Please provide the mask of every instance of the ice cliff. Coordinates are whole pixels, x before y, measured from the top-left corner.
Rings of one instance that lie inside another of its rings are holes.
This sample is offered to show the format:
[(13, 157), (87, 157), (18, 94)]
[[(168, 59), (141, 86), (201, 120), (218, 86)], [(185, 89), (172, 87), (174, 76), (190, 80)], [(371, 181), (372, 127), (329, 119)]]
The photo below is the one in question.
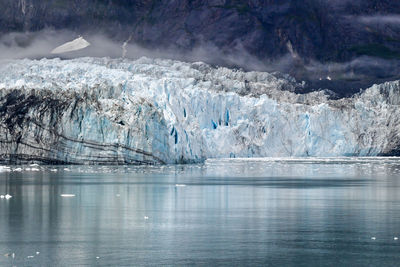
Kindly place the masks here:
[(0, 63), (0, 161), (10, 163), (30, 162), (83, 164), (90, 163), (114, 164), (198, 162), (208, 158), (235, 157), (314, 156), (367, 156), (400, 154), (400, 83), (396, 81), (374, 86), (351, 98), (331, 100), (321, 91), (302, 95), (290, 92), (294, 82), (288, 77), (279, 77), (263, 72), (247, 72), (219, 67), (213, 67), (203, 63), (186, 63), (169, 60), (142, 58), (135, 61), (120, 59), (94, 58), (82, 58), (71, 60), (49, 59), (8, 61)]

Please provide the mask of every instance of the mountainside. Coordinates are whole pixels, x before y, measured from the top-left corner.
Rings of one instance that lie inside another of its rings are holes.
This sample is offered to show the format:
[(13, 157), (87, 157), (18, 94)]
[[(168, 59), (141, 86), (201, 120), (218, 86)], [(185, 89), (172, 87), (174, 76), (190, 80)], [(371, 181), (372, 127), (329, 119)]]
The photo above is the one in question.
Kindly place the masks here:
[(291, 93), (298, 84), (288, 77), (278, 77), (265, 72), (246, 72), (221, 67), (215, 68), (204, 63), (186, 63), (170, 60), (142, 58), (138, 60), (95, 58), (82, 58), (71, 60), (13, 60), (0, 64), (0, 161), (11, 163), (35, 161), (49, 163), (101, 163), (105, 164), (128, 163), (171, 163), (198, 162), (208, 158), (239, 157), (304, 156), (359, 156), (398, 155), (400, 150), (400, 110), (400, 85), (398, 81), (373, 86), (361, 94), (338, 100), (331, 100), (323, 91), (304, 94)]
[[(325, 87), (336, 92), (340, 96), (348, 96), (358, 92), (360, 88), (366, 88), (375, 83), (400, 79), (400, 15), (400, 2), (385, 0), (337, 0), (333, 1), (321, 0), (252, 0), (248, 1), (226, 0), (165, 1), (155, 0), (91, 0), (87, 1), (53, 0), (1, 0), (0, 5), (0, 46), (16, 46), (27, 48), (36, 39), (42, 40), (43, 36), (35, 37), (35, 32), (45, 29), (68, 30), (76, 36), (85, 34), (95, 46), (102, 42), (97, 39), (91, 40), (90, 34), (101, 34), (121, 45), (126, 42), (138, 45), (146, 49), (164, 51), (156, 56), (188, 61), (199, 60), (209, 63), (231, 67), (241, 67), (247, 70), (278, 71), (291, 74), (298, 80), (303, 80), (307, 82), (306, 92)], [(110, 51), (95, 56), (112, 56)], [(26, 36), (15, 35), (16, 32), (22, 33), (29, 32)]]
[(400, 35), (399, 26), (384, 18), (380, 20), (377, 16), (381, 16), (400, 13), (400, 5), (399, 1), (379, 0), (348, 1), (344, 0), (329, 1), (321, 0), (256, 0), (246, 1), (224, 0), (168, 1), (146, 0), (137, 1), (101, 0), (80, 1), (52, 0), (1, 0), (0, 27), (2, 33), (16, 31), (37, 31), (47, 27), (54, 27), (58, 29), (73, 29), (79, 32), (90, 31), (103, 31), (112, 37), (124, 41), (131, 35), (136, 42), (151, 47), (166, 47), (171, 46), (185, 50), (209, 42), (226, 51), (233, 51), (237, 49), (244, 49), (259, 58), (276, 57), (291, 53), (306, 59), (330, 60), (337, 61), (350, 59), (355, 56), (362, 54), (387, 58), (400, 58)]

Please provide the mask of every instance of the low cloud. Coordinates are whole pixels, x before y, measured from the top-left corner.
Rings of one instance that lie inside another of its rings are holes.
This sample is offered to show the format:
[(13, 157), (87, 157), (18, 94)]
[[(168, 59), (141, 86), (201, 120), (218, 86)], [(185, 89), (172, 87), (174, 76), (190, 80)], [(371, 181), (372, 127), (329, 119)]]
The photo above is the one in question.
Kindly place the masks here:
[[(311, 86), (316, 86), (312, 89), (327, 88), (335, 90), (328, 85), (336, 81), (374, 80), (374, 77), (385, 79), (389, 77), (397, 77), (400, 72), (400, 60), (388, 60), (363, 56), (348, 62), (339, 63), (335, 62), (322, 63), (317, 61), (309, 61), (305, 62), (300, 58), (293, 57), (290, 53), (275, 60), (261, 60), (247, 52), (239, 41), (227, 52), (223, 52), (214, 44), (205, 42), (188, 52), (179, 51), (173, 48), (161, 49), (148, 49), (135, 43), (133, 37), (124, 46), (124, 41), (117, 42), (101, 34), (81, 34), (92, 45), (82, 50), (55, 56), (51, 52), (55, 47), (79, 37), (77, 33), (65, 30), (61, 31), (47, 29), (33, 33), (9, 33), (0, 37), (0, 60), (29, 58), (35, 59), (61, 57), (65, 59), (80, 57), (107, 57), (116, 58), (124, 56), (131, 59), (136, 59), (143, 56), (155, 58), (166, 58), (192, 62), (201, 61), (211, 64), (260, 71), (288, 73), (295, 77), (300, 81), (327, 81), (326, 85), (315, 84), (311, 82)], [(380, 16), (358, 18), (367, 22), (375, 20), (389, 22), (400, 21), (400, 16), (392, 16), (383, 18)]]
[(368, 78), (368, 76), (373, 76), (374, 74), (382, 77), (387, 76), (392, 76), (397, 75), (400, 69), (400, 62), (397, 60), (387, 60), (379, 58), (366, 56), (361, 56), (350, 61), (341, 63), (335, 62), (330, 62), (324, 63), (313, 61), (306, 65), (307, 72), (310, 73), (310, 78), (315, 79), (325, 79), (325, 77), (329, 76), (333, 79), (342, 79), (346, 80), (363, 79)]
[(185, 52), (177, 50), (173, 48), (157, 49), (148, 49), (136, 44), (133, 38), (123, 41), (117, 42), (101, 34), (88, 33), (81, 36), (91, 43), (91, 46), (82, 50), (56, 55), (50, 53), (56, 47), (74, 39), (80, 36), (77, 33), (66, 30), (57, 30), (47, 29), (38, 32), (16, 33), (9, 33), (0, 37), (0, 60), (29, 58), (32, 59), (62, 57), (67, 59), (86, 56), (93, 57), (106, 57), (117, 58), (123, 56), (129, 58), (134, 59), (144, 56), (162, 58), (168, 58), (189, 61), (204, 61), (212, 64), (239, 67), (245, 66), (249, 69), (256, 70), (264, 70), (267, 65), (247, 52), (239, 42), (233, 47), (229, 53), (223, 52), (216, 46), (211, 43), (205, 42), (189, 51)]
[(390, 14), (392, 15), (377, 15), (363, 16), (351, 17), (359, 22), (365, 24), (383, 24), (396, 25), (400, 25), (400, 15), (394, 14)]

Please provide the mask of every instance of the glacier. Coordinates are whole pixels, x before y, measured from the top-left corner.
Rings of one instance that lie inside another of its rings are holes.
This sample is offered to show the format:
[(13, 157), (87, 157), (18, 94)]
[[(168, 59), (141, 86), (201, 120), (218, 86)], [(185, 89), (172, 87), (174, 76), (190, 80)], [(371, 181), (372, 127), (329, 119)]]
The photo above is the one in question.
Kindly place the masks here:
[(27, 59), (2, 61), (0, 65), (0, 162), (13, 164), (31, 162), (56, 164), (160, 164), (201, 162), (211, 158), (369, 156), (400, 155), (400, 82), (395, 81), (373, 86), (350, 98), (333, 100), (323, 91), (301, 94), (292, 93), (295, 81), (288, 76), (279, 76), (264, 72), (246, 72), (241, 70), (210, 66), (202, 62), (188, 63), (165, 59), (140, 58), (136, 60), (101, 58), (80, 58), (68, 60), (56, 59), (31, 60)]

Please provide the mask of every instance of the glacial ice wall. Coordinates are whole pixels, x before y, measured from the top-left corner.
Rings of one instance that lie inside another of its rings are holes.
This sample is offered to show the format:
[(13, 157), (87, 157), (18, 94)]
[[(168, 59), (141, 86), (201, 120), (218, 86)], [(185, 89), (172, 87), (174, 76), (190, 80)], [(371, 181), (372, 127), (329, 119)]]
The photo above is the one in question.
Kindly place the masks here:
[(91, 58), (81, 58), (72, 60), (51, 59), (7, 61), (0, 64), (0, 161), (12, 163), (35, 161), (47, 163), (74, 163), (79, 164), (94, 163), (113, 164), (198, 162), (208, 158), (237, 157), (331, 156), (370, 156), (399, 154), (400, 148), (400, 85), (398, 81), (373, 86), (361, 94), (346, 99), (330, 100), (322, 91), (301, 95), (290, 92), (296, 82), (287, 77), (279, 77), (263, 72), (247, 72), (219, 67), (212, 67), (203, 63), (186, 63), (170, 60), (142, 58), (135, 61), (123, 59)]

